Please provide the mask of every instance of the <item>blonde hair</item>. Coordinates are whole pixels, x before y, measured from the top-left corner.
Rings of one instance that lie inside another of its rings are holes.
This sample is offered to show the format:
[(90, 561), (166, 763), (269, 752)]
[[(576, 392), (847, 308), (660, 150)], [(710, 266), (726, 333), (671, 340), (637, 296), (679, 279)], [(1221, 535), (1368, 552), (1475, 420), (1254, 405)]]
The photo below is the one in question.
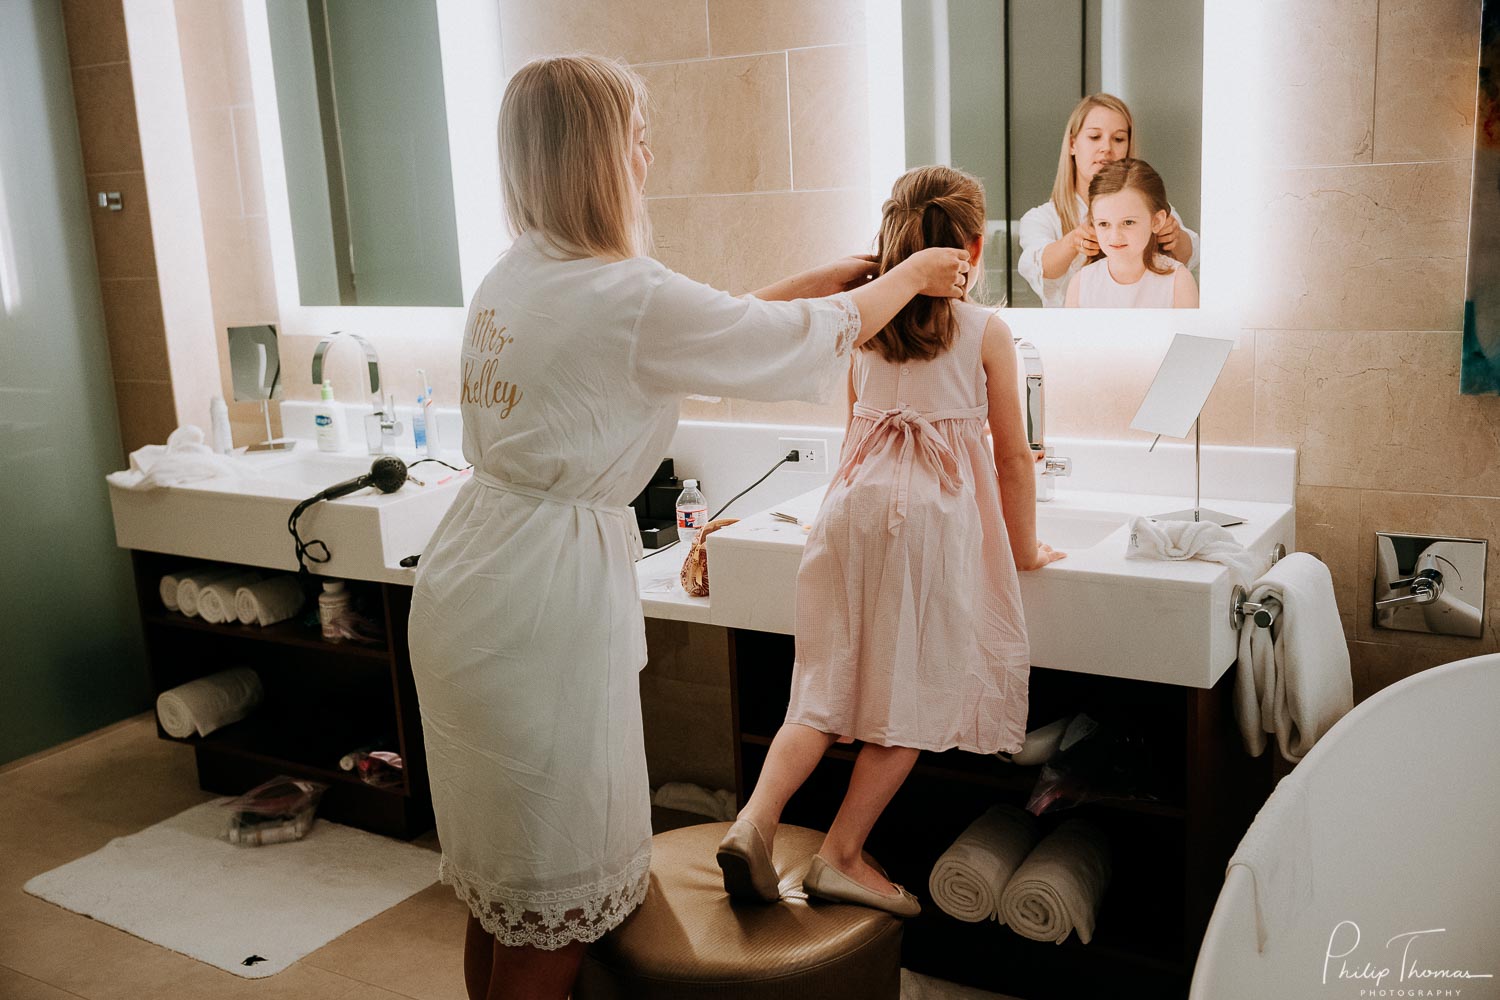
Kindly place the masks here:
[[(1157, 172), (1144, 160), (1126, 158), (1103, 165), (1090, 183), (1088, 200), (1091, 220), (1093, 203), (1098, 197), (1133, 189), (1142, 196), (1153, 216), (1158, 212), (1171, 213), (1163, 181)], [(1151, 230), (1143, 256), (1144, 265), (1155, 274), (1166, 274), (1174, 270), (1172, 266), (1159, 259), (1160, 251), (1156, 232)], [(1104, 257), (1102, 250), (1090, 258), (1091, 263)]]
[[(902, 175), (894, 184), (890, 198), (883, 205), (877, 252), (882, 275), (914, 254), (929, 247), (965, 248), (976, 236), (982, 236), (986, 219), (985, 198), (981, 183), (971, 175), (951, 167), (938, 165), (915, 168)], [(917, 295), (888, 324), (862, 347), (867, 350), (876, 350), (891, 362), (936, 358), (951, 346), (956, 330), (952, 299)]]
[(1061, 221), (1064, 235), (1076, 228), (1081, 221), (1076, 210), (1077, 192), (1077, 173), (1076, 164), (1071, 148), (1089, 113), (1095, 108), (1101, 107), (1119, 113), (1126, 121), (1128, 135), (1126, 157), (1135, 157), (1136, 141), (1133, 118), (1127, 105), (1119, 98), (1107, 93), (1097, 93), (1083, 98), (1075, 107), (1067, 120), (1062, 137), (1058, 166), (1052, 190), (1051, 201)]
[(582, 54), (534, 59), (521, 67), (508, 83), (500, 108), (498, 135), (504, 203), (513, 237), (534, 229), (564, 256), (616, 259), (644, 255), (651, 245), (647, 212), (632, 172), (633, 111), (646, 112), (646, 91), (643, 81), (625, 65), (593, 55)]

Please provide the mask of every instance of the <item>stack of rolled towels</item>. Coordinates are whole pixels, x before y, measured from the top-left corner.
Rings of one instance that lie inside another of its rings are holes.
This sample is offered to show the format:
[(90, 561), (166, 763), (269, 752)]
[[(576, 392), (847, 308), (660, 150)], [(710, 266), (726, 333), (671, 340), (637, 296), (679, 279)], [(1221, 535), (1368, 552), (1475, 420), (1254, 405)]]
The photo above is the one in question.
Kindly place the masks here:
[(160, 581), (159, 593), (164, 605), (187, 616), (197, 616), (212, 624), (235, 622), (267, 626), (290, 618), (300, 611), (305, 600), (300, 581), (293, 574), (274, 574), (242, 567), (209, 564), (192, 566), (163, 576)]
[(1081, 819), (1068, 820), (1046, 837), (1040, 837), (1036, 818), (1024, 810), (1008, 805), (995, 805), (971, 824), (938, 860), (928, 881), (932, 898), (945, 913), (971, 923), (991, 918), (1029, 939), (1061, 944), (1073, 932), (1086, 945), (1092, 938), (1098, 908), (1110, 879), (1111, 865), (1109, 843), (1099, 829)]
[(235, 668), (204, 677), (165, 691), (158, 696), (156, 706), (158, 717), (164, 731), (174, 738), (184, 738), (194, 735), (202, 736), (247, 717), (263, 700), (263, 689), (258, 674), (250, 668)]

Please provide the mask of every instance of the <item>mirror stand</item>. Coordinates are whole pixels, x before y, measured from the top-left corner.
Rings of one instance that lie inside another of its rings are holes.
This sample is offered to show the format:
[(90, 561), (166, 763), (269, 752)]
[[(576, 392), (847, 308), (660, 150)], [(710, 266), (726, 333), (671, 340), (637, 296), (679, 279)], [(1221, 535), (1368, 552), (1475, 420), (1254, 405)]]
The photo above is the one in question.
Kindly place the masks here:
[(279, 451), (294, 449), (296, 441), (284, 438), (277, 439), (273, 438), (269, 413), (269, 400), (262, 400), (261, 404), (266, 431), (266, 440), (246, 447), (248, 452)]
[[(1200, 435), (1201, 413), (1193, 422), (1195, 487), (1194, 494), (1194, 506), (1189, 509), (1151, 515), (1152, 520), (1162, 521), (1166, 520), (1200, 522), (1210, 522), (1226, 527), (1244, 523), (1244, 517), (1201, 508), (1201, 458)], [(1148, 451), (1152, 451), (1162, 435), (1158, 434)]]

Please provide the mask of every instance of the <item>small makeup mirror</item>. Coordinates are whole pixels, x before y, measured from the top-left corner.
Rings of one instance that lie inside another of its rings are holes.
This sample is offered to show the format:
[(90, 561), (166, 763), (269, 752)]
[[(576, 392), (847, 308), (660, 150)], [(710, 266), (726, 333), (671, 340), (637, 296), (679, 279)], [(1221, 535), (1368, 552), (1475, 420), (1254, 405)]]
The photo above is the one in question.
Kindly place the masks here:
[(1225, 526), (1243, 523), (1243, 517), (1204, 509), (1201, 504), (1200, 418), (1201, 412), (1233, 348), (1233, 340), (1178, 334), (1174, 338), (1130, 427), (1160, 436), (1186, 437), (1190, 429), (1194, 437), (1195, 500), (1193, 508), (1153, 516), (1157, 520), (1211, 521)]
[(281, 369), (275, 326), (267, 325), (232, 327), (227, 329), (233, 397), (236, 402), (252, 401), (261, 403), (266, 429), (266, 440), (250, 446), (248, 451), (284, 450), (293, 447), (292, 441), (272, 439), (268, 402), (282, 398)]

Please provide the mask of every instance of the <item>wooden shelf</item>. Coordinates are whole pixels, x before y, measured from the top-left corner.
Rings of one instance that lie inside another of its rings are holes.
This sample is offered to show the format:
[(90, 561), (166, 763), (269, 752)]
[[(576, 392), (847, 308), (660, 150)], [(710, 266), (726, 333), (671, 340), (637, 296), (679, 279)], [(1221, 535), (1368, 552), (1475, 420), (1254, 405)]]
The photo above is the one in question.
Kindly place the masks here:
[(236, 623), (214, 624), (180, 613), (145, 614), (144, 620), (149, 625), (206, 633), (227, 638), (250, 640), (317, 650), (333, 656), (351, 656), (388, 663), (390, 658), (389, 646), (344, 642), (334, 643), (322, 638), (319, 632), (302, 624), (295, 618), (268, 626), (244, 625)]

